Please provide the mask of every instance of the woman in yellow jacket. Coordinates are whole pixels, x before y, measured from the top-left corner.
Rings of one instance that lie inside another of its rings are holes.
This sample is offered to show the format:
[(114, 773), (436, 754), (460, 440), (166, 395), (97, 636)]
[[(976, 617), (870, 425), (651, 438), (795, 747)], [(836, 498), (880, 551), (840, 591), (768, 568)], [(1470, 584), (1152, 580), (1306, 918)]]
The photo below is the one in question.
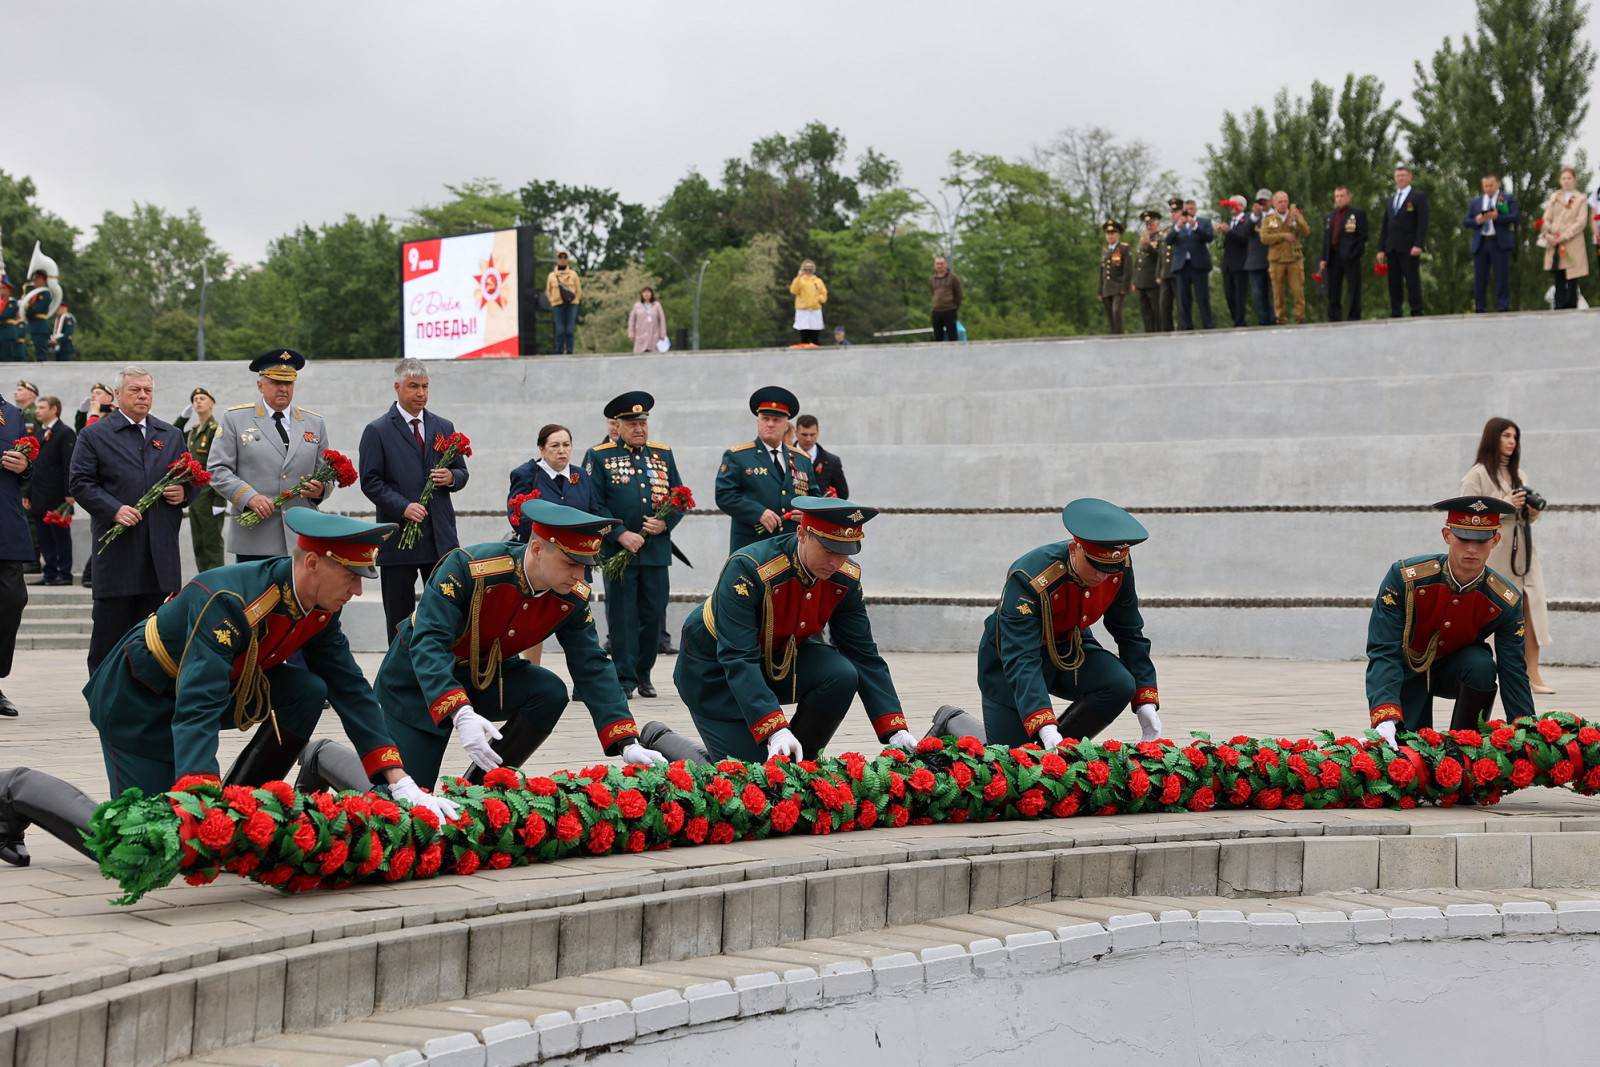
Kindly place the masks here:
[(546, 293), (551, 309), (554, 331), (554, 352), (558, 354), (572, 354), (575, 334), (575, 328), (581, 296), (581, 282), (576, 272), (569, 267), (567, 251), (562, 250), (557, 253), (555, 269), (547, 275)]
[(828, 293), (825, 283), (816, 275), (814, 262), (806, 259), (788, 289), (794, 297), (795, 310), (794, 327), (799, 333), (800, 344), (815, 347), (820, 341), (824, 325), (822, 309), (828, 298)]

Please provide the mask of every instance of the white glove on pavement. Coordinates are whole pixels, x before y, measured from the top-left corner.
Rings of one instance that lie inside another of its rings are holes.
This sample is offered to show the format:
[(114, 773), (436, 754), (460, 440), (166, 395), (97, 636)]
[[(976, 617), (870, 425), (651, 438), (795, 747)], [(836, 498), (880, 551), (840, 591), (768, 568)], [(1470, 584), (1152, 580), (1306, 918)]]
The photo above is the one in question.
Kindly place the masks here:
[(1058, 747), (1062, 742), (1062, 737), (1057, 726), (1053, 724), (1046, 724), (1039, 729), (1037, 738), (1041, 746), (1048, 749)]
[(459, 815), (459, 810), (456, 804), (450, 800), (442, 797), (437, 797), (425, 792), (408, 775), (390, 785), (389, 790), (392, 797), (405, 802), (411, 806), (427, 808), (443, 821), (454, 821)]
[(770, 737), (767, 746), (769, 758), (780, 755), (785, 756), (793, 762), (797, 762), (803, 759), (803, 747), (791, 730), (786, 727), (778, 730)]
[(1396, 737), (1397, 729), (1396, 721), (1391, 719), (1380, 723), (1375, 729), (1391, 749), (1398, 750)]
[(907, 730), (903, 729), (897, 731), (887, 740), (886, 745), (910, 753), (914, 751), (918, 744), (917, 738)]
[(642, 766), (665, 765), (669, 762), (665, 756), (655, 750), (645, 747), (636, 741), (632, 741), (625, 746), (621, 753), (621, 757), (626, 764)]
[(1158, 740), (1161, 736), (1163, 728), (1156, 704), (1146, 703), (1138, 706), (1135, 713), (1142, 730), (1141, 741), (1146, 742)]
[(473, 763), (486, 771), (492, 770), (502, 765), (503, 758), (491, 748), (490, 742), (501, 738), (502, 734), (494, 724), (478, 715), (470, 705), (464, 705), (455, 712), (453, 726), (459, 742)]

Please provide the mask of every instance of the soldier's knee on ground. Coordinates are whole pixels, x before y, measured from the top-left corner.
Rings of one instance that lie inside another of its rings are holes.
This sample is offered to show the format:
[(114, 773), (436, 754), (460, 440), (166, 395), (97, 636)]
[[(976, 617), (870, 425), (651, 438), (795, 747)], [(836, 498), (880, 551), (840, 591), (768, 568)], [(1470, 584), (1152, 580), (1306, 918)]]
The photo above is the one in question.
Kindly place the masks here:
[(309, 793), (325, 789), (363, 792), (370, 788), (370, 783), (359, 757), (353, 749), (328, 739), (317, 739), (305, 746), (299, 757), (300, 771), (294, 786), (300, 792)]

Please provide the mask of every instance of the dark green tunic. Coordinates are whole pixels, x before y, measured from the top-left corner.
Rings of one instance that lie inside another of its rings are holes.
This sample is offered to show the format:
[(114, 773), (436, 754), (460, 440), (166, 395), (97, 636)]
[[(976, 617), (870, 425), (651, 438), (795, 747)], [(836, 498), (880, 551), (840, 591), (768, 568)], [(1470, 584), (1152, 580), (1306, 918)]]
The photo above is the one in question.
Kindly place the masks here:
[(819, 492), (812, 462), (805, 453), (793, 448), (785, 448), (784, 474), (781, 481), (773, 468), (771, 456), (765, 444), (757, 440), (728, 449), (723, 455), (716, 483), (716, 503), (721, 510), (730, 516), (730, 552), (779, 534), (792, 534), (797, 527), (794, 521), (786, 519), (774, 533), (768, 533), (760, 524), (760, 516), (768, 509), (783, 518), (795, 496), (806, 496)]

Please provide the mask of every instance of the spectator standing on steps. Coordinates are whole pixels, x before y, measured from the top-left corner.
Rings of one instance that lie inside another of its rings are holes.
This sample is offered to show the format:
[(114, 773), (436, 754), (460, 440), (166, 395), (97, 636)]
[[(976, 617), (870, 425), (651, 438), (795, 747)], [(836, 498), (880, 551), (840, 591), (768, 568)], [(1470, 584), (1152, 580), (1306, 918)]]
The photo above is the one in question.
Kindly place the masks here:
[(581, 281), (577, 273), (569, 265), (569, 255), (564, 249), (557, 252), (555, 269), (547, 275), (546, 296), (551, 308), (554, 337), (553, 351), (557, 354), (572, 354), (577, 317), (582, 295)]
[(1396, 165), (1394, 173), (1395, 190), (1383, 208), (1376, 262), (1383, 267), (1387, 276), (1390, 299), (1390, 318), (1402, 317), (1402, 301), (1408, 299), (1412, 318), (1424, 315), (1420, 263), (1425, 248), (1430, 212), (1429, 201), (1425, 193), (1411, 185), (1412, 174), (1408, 164)]
[(1563, 167), (1560, 174), (1560, 188), (1552, 193), (1543, 210), (1544, 222), (1537, 241), (1544, 249), (1544, 269), (1552, 272), (1555, 290), (1554, 309), (1573, 309), (1577, 307), (1579, 291), (1577, 279), (1587, 276), (1589, 269), (1587, 245), (1584, 239), (1590, 223), (1589, 201), (1576, 188), (1576, 176), (1573, 167)]
[(802, 263), (799, 271), (789, 286), (789, 292), (794, 298), (794, 327), (798, 332), (800, 345), (816, 346), (820, 343), (824, 322), (822, 309), (828, 298), (828, 290), (822, 279), (817, 276), (814, 262), (808, 259)]
[(964, 297), (963, 286), (959, 275), (949, 269), (946, 256), (935, 256), (933, 263), (933, 274), (930, 280), (931, 310), (934, 341), (957, 341), (957, 324), (960, 306)]
[(1262, 220), (1259, 229), (1261, 242), (1267, 246), (1269, 271), (1275, 318), (1280, 323), (1288, 321), (1289, 302), (1292, 295), (1294, 323), (1305, 323), (1304, 265), (1303, 241), (1310, 233), (1310, 228), (1298, 206), (1291, 204), (1287, 192), (1279, 191), (1273, 195), (1272, 210)]
[(661, 351), (660, 343), (667, 340), (668, 335), (664, 312), (652, 287), (647, 286), (640, 291), (639, 299), (630, 312), (627, 325), (627, 334), (633, 344), (633, 352), (638, 353)]
[[(1362, 270), (1368, 229), (1366, 212), (1352, 204), (1349, 189), (1343, 185), (1334, 189), (1334, 209), (1324, 226), (1323, 245), (1317, 273), (1324, 274), (1327, 287), (1329, 322), (1361, 319)], [(1348, 291), (1348, 304), (1344, 303), (1343, 294)]]

